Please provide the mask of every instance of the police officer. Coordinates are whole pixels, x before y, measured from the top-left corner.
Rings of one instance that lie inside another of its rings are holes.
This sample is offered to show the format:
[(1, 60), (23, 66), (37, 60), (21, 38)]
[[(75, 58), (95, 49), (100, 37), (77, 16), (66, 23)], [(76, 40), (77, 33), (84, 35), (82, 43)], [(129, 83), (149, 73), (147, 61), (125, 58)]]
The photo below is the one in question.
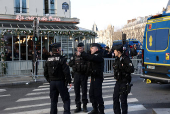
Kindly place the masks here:
[[(85, 74), (87, 70), (87, 61), (85, 60), (80, 56), (78, 56), (75, 54), (71, 59), (69, 63), (70, 67), (72, 67), (73, 71), (74, 79), (74, 83), (75, 99), (75, 103), (77, 108), (74, 111), (74, 113), (77, 113), (81, 111), (80, 91), (80, 85), (82, 89), (82, 94), (83, 110), (85, 112), (87, 112), (87, 105), (88, 101), (87, 96), (87, 80), (88, 78), (86, 74)], [(83, 52), (84, 50), (84, 45), (83, 43), (79, 43), (77, 47), (77, 51), (79, 52)]]
[(66, 63), (67, 60), (62, 56), (61, 55), (61, 45), (60, 43), (57, 43), (53, 46), (52, 51), (53, 55), (49, 57), (45, 65), (44, 70), (44, 75), (46, 79), (50, 84), (50, 91), (51, 105), (51, 109), (50, 114), (57, 114), (57, 105), (58, 99), (59, 93), (61, 97), (64, 104), (64, 114), (70, 114), (70, 98), (67, 87), (68, 83), (69, 83), (71, 87), (71, 79), (69, 67)]
[[(115, 63), (113, 64), (114, 72), (114, 76), (117, 81), (116, 82), (113, 95), (113, 106), (114, 112), (115, 114), (126, 114), (128, 113), (128, 108), (127, 101), (128, 93), (130, 93), (130, 90), (132, 85), (130, 84), (131, 80), (131, 73), (134, 72), (134, 68), (132, 62), (129, 58), (129, 57), (124, 54), (123, 53), (123, 46), (119, 45), (120, 46), (116, 46), (114, 52), (116, 58), (115, 59)], [(121, 109), (120, 109), (120, 102), (118, 101), (121, 101), (121, 108)], [(121, 111), (122, 108), (122, 113), (121, 112)]]
[(101, 45), (100, 47), (100, 45), (96, 43), (92, 43), (91, 49), (89, 50), (91, 50), (91, 54), (88, 54), (84, 52), (77, 52), (77, 55), (81, 55), (81, 57), (84, 57), (82, 58), (87, 60), (90, 61), (90, 67), (87, 67), (90, 69), (91, 79), (90, 88), (89, 92), (90, 102), (92, 103), (93, 109), (89, 114), (104, 114), (104, 103), (102, 95), (102, 88), (103, 76), (104, 60), (102, 56), (102, 52), (100, 50)]

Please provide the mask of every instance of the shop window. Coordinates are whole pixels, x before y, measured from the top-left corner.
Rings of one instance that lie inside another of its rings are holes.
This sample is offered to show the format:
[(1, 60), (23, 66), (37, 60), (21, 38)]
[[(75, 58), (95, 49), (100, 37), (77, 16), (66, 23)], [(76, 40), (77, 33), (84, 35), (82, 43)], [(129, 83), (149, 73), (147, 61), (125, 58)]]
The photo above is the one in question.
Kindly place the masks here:
[(12, 36), (5, 36), (4, 38), (7, 43), (5, 47), (5, 51), (6, 61), (12, 61)]
[(14, 60), (19, 60), (19, 36), (13, 36), (13, 58), (14, 56), (13, 60), (16, 61)]

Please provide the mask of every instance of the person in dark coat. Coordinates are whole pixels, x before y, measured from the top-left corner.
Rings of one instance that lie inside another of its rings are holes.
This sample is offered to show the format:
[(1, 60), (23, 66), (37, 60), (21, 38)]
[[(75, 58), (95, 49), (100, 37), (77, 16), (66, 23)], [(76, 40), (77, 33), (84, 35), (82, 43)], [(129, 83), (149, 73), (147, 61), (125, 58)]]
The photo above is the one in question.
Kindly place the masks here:
[[(134, 67), (132, 63), (132, 62), (128, 56), (125, 56), (127, 55), (123, 53), (123, 46), (120, 45), (120, 46), (115, 47), (114, 54), (115, 52), (115, 63), (113, 64), (114, 74), (114, 78), (116, 79), (116, 83), (114, 88), (113, 99), (113, 109), (115, 114), (127, 114), (128, 112), (128, 106), (127, 101), (128, 93), (130, 93), (131, 84), (130, 86), (131, 78), (131, 73), (135, 72), (134, 71)], [(121, 108), (120, 110), (120, 106), (121, 104)]]
[[(77, 108), (74, 111), (74, 113), (77, 113), (81, 111), (81, 104), (80, 97), (81, 99), (80, 90), (81, 87), (82, 91), (82, 95), (83, 111), (86, 112), (87, 112), (87, 105), (88, 101), (87, 96), (87, 84), (88, 76), (86, 75), (87, 69), (87, 60), (83, 59), (81, 56), (77, 56), (76, 53), (71, 59), (69, 62), (69, 66), (72, 67), (73, 71), (72, 75), (75, 75), (73, 76), (74, 78), (74, 83), (75, 99), (75, 103)], [(77, 47), (77, 51), (80, 52), (84, 52), (84, 45), (83, 43), (79, 43)]]
[(45, 60), (47, 60), (50, 55), (50, 54), (44, 46), (43, 48), (42, 59)]
[(90, 67), (87, 68), (91, 69), (89, 71), (91, 76), (91, 80), (89, 94), (90, 102), (92, 103), (93, 109), (90, 113), (87, 114), (104, 114), (104, 103), (102, 95), (102, 88), (103, 78), (104, 80), (103, 76), (104, 60), (102, 56), (102, 52), (101, 54), (100, 49), (101, 46), (100, 45), (96, 43), (92, 43), (91, 50), (91, 54), (88, 54), (84, 52), (77, 52), (77, 56), (81, 56), (82, 57), (90, 62)]
[(53, 47), (52, 49), (53, 55), (49, 57), (48, 58), (45, 65), (44, 70), (44, 76), (46, 79), (50, 84), (50, 91), (51, 105), (51, 109), (50, 114), (57, 114), (57, 106), (59, 93), (61, 97), (64, 104), (63, 106), (64, 108), (64, 114), (71, 114), (70, 109), (70, 98), (67, 86), (69, 83), (71, 87), (71, 78), (69, 66), (66, 63), (67, 59), (64, 58), (66, 57), (61, 56), (61, 45), (60, 43), (56, 43)]

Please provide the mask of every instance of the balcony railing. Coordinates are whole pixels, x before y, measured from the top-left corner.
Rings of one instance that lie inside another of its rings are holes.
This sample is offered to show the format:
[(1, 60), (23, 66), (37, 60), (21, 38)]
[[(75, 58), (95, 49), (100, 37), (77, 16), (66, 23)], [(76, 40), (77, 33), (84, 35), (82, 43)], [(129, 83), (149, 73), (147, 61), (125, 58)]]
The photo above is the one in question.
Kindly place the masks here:
[(44, 9), (44, 14), (57, 14), (56, 11), (56, 9)]
[(14, 7), (14, 12), (17, 13), (28, 13), (28, 8), (18, 7)]

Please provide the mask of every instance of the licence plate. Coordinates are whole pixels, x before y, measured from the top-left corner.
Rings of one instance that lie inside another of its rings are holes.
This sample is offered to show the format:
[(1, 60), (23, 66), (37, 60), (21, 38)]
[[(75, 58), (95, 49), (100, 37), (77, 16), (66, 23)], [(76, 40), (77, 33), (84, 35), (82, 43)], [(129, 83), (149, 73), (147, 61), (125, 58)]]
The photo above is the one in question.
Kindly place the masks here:
[(147, 68), (150, 69), (155, 69), (155, 66), (153, 66), (147, 65)]

